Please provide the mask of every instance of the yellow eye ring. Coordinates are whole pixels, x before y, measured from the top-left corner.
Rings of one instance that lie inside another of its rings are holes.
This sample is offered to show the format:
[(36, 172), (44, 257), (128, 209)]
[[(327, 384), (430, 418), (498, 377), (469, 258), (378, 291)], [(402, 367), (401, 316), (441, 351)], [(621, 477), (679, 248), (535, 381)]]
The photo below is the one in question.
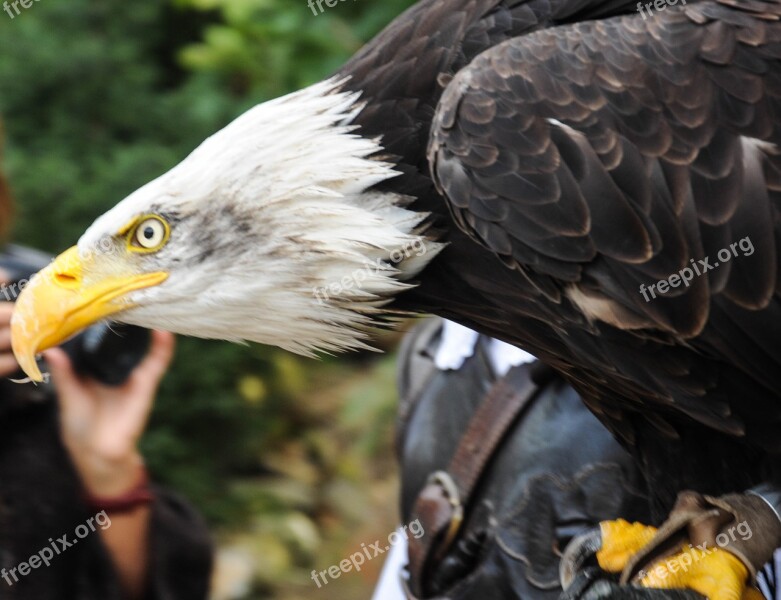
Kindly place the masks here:
[(170, 236), (170, 226), (164, 219), (157, 215), (152, 214), (139, 217), (126, 235), (126, 241), (128, 250), (133, 252), (148, 253), (156, 252), (166, 244)]

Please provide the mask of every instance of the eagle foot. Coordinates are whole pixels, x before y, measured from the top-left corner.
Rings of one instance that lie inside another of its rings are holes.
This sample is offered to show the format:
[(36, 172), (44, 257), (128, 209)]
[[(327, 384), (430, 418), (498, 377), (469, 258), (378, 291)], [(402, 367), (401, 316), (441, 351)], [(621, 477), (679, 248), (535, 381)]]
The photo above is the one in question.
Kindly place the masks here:
[[(683, 542), (670, 535), (669, 521), (659, 529), (638, 523), (617, 520), (602, 522), (598, 528), (573, 540), (564, 553), (561, 565), (561, 581), (565, 591), (562, 599), (574, 600), (639, 599), (688, 599), (705, 597), (711, 600), (760, 600), (764, 598), (757, 589), (749, 584), (750, 570), (737, 556), (719, 547), (702, 544), (698, 547), (687, 541)], [(676, 519), (675, 511), (671, 518)]]
[(657, 532), (657, 528), (637, 523), (631, 523), (621, 519), (614, 521), (605, 521), (600, 523), (599, 527), (573, 539), (566, 549), (560, 564), (560, 580), (566, 590), (580, 572), (588, 567), (597, 567), (606, 573), (620, 574), (639, 551), (652, 541)]

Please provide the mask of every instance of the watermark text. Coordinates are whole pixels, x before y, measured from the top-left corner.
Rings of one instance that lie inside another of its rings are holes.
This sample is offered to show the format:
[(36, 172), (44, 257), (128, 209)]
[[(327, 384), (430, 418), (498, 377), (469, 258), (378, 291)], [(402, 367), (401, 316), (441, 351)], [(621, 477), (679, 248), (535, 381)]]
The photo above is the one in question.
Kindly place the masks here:
[(742, 253), (743, 257), (751, 256), (755, 250), (750, 237), (745, 237), (738, 242), (732, 243), (728, 248), (720, 249), (717, 255), (720, 262), (712, 262), (709, 256), (695, 262), (695, 258), (690, 260), (691, 267), (685, 267), (678, 272), (647, 287), (641, 283), (639, 290), (646, 302), (657, 298), (657, 292), (662, 295), (667, 293), (673, 288), (682, 286), (689, 287), (696, 276), (700, 276), (739, 256), (738, 247)]
[(354, 570), (359, 573), (366, 561), (370, 561), (388, 551), (399, 542), (408, 540), (410, 533), (414, 539), (418, 539), (424, 535), (424, 528), (417, 518), (415, 521), (401, 527), (389, 535), (384, 546), (380, 540), (368, 545), (361, 542), (361, 550), (340, 561), (337, 565), (333, 565), (326, 569), (320, 571), (312, 570), (311, 577), (319, 589), (329, 583), (329, 576), (331, 580), (339, 578), (343, 574)]
[(0, 576), (10, 587), (19, 582), (19, 576), (24, 577), (30, 574), (32, 570), (37, 569), (42, 566), (49, 566), (54, 558), (78, 543), (78, 541), (85, 538), (97, 529), (96, 525), (105, 530), (111, 526), (111, 520), (105, 510), (100, 512), (75, 528), (75, 538), (68, 539), (68, 534), (63, 535), (57, 539), (49, 538), (49, 544), (25, 561), (10, 569), (0, 569)]

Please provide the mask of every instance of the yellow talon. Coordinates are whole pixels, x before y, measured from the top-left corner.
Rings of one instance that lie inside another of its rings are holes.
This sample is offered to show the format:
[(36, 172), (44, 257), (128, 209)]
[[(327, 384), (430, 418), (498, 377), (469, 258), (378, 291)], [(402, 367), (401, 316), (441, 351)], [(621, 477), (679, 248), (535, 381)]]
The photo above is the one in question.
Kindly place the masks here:
[(651, 541), (656, 533), (656, 528), (638, 523), (630, 523), (622, 519), (614, 521), (605, 521), (600, 523), (600, 527), (602, 539), (602, 545), (596, 556), (599, 565), (602, 570), (612, 573), (619, 573), (623, 570), (630, 558)]

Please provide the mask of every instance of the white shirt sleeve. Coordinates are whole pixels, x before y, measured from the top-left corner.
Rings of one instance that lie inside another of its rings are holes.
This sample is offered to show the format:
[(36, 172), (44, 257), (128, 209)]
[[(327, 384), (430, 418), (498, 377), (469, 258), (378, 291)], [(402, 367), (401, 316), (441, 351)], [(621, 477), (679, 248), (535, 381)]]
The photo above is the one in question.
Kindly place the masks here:
[(392, 546), (390, 551), (385, 560), (381, 574), (373, 595), (371, 600), (406, 600), (400, 581), (400, 577), (404, 576), (407, 562), (407, 541), (404, 536), (404, 532), (399, 528), (398, 542)]
[[(435, 355), (435, 364), (442, 371), (460, 369), (465, 361), (473, 355), (479, 338), (478, 333), (451, 321), (444, 321), (440, 344)], [(497, 340), (491, 340), (489, 346), (489, 359), (495, 372), (498, 377), (503, 377), (511, 367), (536, 361), (534, 356), (516, 347)]]
[(781, 548), (775, 552), (774, 559), (764, 567), (757, 577), (757, 582), (760, 590), (767, 600), (781, 600), (781, 585), (779, 585), (779, 578), (781, 578)]

